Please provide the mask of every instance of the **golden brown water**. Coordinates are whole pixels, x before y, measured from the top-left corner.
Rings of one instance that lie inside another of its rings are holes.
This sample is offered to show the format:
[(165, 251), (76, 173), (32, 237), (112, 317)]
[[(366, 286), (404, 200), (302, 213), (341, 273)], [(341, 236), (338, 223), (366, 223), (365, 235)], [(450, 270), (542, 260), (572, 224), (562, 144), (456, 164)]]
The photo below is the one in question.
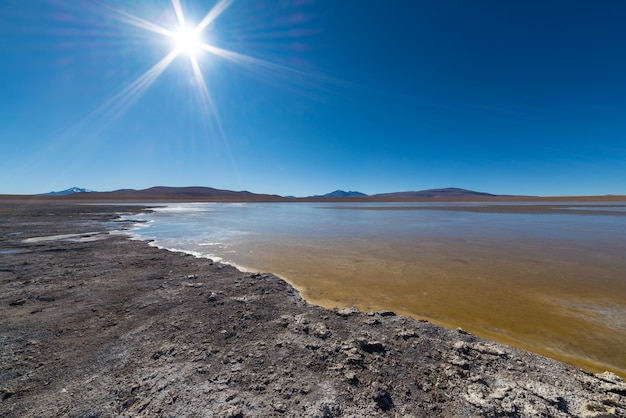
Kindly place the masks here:
[[(394, 226), (373, 230), (379, 235), (363, 232), (372, 218), (340, 233), (291, 231), (310, 216), (309, 211), (294, 217), (288, 210), (280, 214), (281, 226), (275, 220), (270, 230), (240, 239), (231, 253), (225, 254), (228, 261), (253, 269), (276, 273), (294, 285), (308, 301), (330, 308), (338, 306), (357, 306), (363, 310), (391, 310), (453, 328), (460, 327), (477, 335), (529, 350), (596, 372), (610, 370), (626, 378), (626, 256), (626, 237), (611, 234), (611, 226), (599, 225), (598, 236), (585, 241), (585, 233), (554, 231), (540, 236), (517, 226), (509, 231), (507, 218), (477, 218), (482, 220), (506, 223), (492, 228), (504, 229), (506, 233), (477, 233), (472, 228), (457, 233), (442, 224), (433, 231), (414, 230), (404, 233), (400, 230), (387, 235), (383, 232)], [(549, 226), (554, 218), (545, 218), (543, 224), (537, 224), (532, 217), (516, 220), (529, 222), (528, 229)], [(322, 213), (318, 224), (312, 230), (330, 226)], [(360, 216), (349, 211), (331, 216)], [(247, 219), (252, 225), (261, 222), (263, 217)], [(332, 222), (344, 222), (334, 217)]]
[(371, 242), (350, 240), (323, 244), (294, 242), (255, 247), (253, 252), (235, 259), (243, 265), (262, 265), (262, 270), (274, 272), (292, 283), (309, 302), (331, 308), (338, 306), (357, 306), (366, 311), (387, 309), (452, 328), (461, 327), (474, 334), (536, 352), (596, 372), (610, 370), (626, 378), (626, 287), (615, 287), (615, 274), (625, 274), (619, 265), (611, 266), (612, 259), (602, 260), (602, 254), (591, 255), (569, 249), (560, 252), (552, 249), (550, 254), (530, 243), (517, 242), (504, 248), (476, 246), (466, 243), (441, 243), (406, 242), (402, 245), (386, 246), (382, 244), (373, 249)]

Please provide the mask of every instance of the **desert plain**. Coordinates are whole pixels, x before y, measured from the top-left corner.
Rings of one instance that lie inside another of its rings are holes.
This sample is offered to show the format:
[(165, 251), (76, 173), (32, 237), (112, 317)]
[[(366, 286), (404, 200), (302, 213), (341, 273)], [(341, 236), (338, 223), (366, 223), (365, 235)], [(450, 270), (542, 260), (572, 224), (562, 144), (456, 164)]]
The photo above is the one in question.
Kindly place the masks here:
[(13, 417), (195, 416), (199, 417), (290, 416), (347, 417), (370, 416), (525, 416), (589, 417), (626, 416), (626, 383), (613, 373), (591, 373), (532, 353), (485, 340), (460, 329), (449, 329), (387, 311), (361, 312), (354, 308), (328, 309), (309, 304), (286, 282), (270, 273), (247, 273), (211, 260), (154, 248), (141, 241), (134, 241), (112, 231), (127, 229), (132, 221), (120, 222), (120, 215), (130, 216), (148, 209), (144, 206), (116, 204), (85, 205), (61, 200), (31, 201), (6, 198), (0, 205), (0, 416)]

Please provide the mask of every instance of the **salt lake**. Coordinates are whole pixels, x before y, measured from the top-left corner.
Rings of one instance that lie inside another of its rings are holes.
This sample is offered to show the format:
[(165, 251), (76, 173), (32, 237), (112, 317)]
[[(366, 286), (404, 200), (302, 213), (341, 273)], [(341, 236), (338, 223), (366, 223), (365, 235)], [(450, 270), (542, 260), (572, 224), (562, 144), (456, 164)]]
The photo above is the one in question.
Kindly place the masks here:
[(329, 307), (357, 306), (363, 310), (390, 310), (453, 328), (460, 327), (477, 335), (540, 353), (592, 371), (610, 370), (626, 377), (626, 203), (551, 204), (530, 202), (500, 203), (293, 203), (216, 203), (168, 204), (155, 209), (154, 213), (132, 216), (143, 221), (131, 232), (136, 238), (154, 240), (154, 245), (227, 262), (246, 270), (272, 272), (291, 282), (309, 302)]

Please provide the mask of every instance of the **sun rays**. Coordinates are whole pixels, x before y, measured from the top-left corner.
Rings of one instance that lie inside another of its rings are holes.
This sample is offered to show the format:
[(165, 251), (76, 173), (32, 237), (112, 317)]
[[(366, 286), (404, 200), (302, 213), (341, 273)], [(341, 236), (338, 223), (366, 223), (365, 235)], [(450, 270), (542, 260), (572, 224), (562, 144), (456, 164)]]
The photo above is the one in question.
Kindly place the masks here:
[[(170, 66), (177, 59), (188, 58), (196, 95), (200, 105), (198, 110), (203, 113), (203, 120), (208, 123), (212, 120), (211, 129), (220, 136), (224, 135), (219, 118), (216, 104), (210, 92), (200, 58), (208, 54), (237, 64), (250, 70), (270, 72), (283, 75), (286, 80), (290, 79), (287, 74), (303, 76), (303, 72), (237, 52), (221, 48), (206, 41), (206, 32), (210, 31), (213, 23), (233, 4), (235, 0), (219, 0), (201, 19), (186, 15), (180, 0), (171, 0), (175, 21), (165, 26), (104, 3), (98, 2), (100, 6), (108, 11), (107, 15), (122, 23), (157, 35), (157, 39), (171, 46), (171, 50), (161, 59), (111, 97), (107, 99), (92, 112), (71, 128), (67, 133), (75, 134), (89, 127), (91, 131), (102, 131), (116, 119), (124, 114), (132, 105), (136, 103)], [(199, 23), (191, 24), (192, 20)]]
[[(195, 114), (204, 126), (205, 132), (214, 140), (221, 141), (229, 153), (229, 146), (218, 110), (218, 104), (211, 93), (210, 82), (217, 79), (209, 69), (213, 67), (213, 63), (206, 60), (208, 56), (236, 65), (237, 67), (265, 80), (277, 82), (284, 87), (294, 87), (301, 93), (314, 95), (318, 92), (328, 91), (330, 85), (341, 85), (345, 83), (335, 79), (280, 63), (266, 60), (238, 51), (225, 48), (214, 41), (225, 35), (213, 32), (215, 28), (214, 22), (222, 16), (234, 2), (234, 0), (219, 0), (202, 16), (193, 14), (184, 8), (180, 0), (171, 0), (170, 5), (164, 9), (157, 9), (150, 7), (141, 8), (142, 15), (138, 15), (99, 0), (93, 0), (106, 18), (115, 20), (130, 28), (138, 29), (151, 36), (143, 38), (147, 49), (163, 47), (169, 47), (162, 58), (158, 58), (156, 62), (147, 64), (147, 69), (134, 79), (127, 81), (115, 92), (79, 121), (67, 129), (59, 136), (67, 139), (78, 136), (96, 138), (128, 112), (150, 89), (168, 69), (174, 70), (172, 64), (180, 59), (187, 61), (190, 92), (196, 99), (196, 106), (189, 109), (188, 115)], [(144, 13), (153, 17), (143, 17)], [(219, 77), (224, 77), (223, 71)], [(281, 58), (290, 59), (286, 56)]]
[(199, 97), (202, 102), (203, 111), (209, 112), (215, 120), (216, 110), (214, 106), (197, 57), (203, 51), (211, 51), (211, 46), (203, 42), (202, 32), (232, 4), (234, 0), (219, 0), (200, 21), (196, 26), (190, 26), (183, 9), (180, 0), (172, 0), (172, 6), (177, 18), (177, 28), (166, 28), (159, 25), (118, 9), (111, 9), (121, 21), (134, 26), (161, 35), (173, 42), (174, 48), (170, 53), (119, 93), (113, 97), (111, 105), (115, 106), (134, 101), (133, 96), (139, 96), (166, 70), (168, 66), (182, 54), (189, 57)]

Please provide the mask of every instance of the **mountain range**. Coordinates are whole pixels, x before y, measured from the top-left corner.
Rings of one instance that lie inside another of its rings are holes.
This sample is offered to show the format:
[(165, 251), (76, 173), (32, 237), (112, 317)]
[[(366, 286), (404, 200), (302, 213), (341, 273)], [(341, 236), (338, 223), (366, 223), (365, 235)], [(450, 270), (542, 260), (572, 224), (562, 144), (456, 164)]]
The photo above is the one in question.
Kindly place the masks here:
[(140, 190), (130, 189), (123, 189), (105, 192), (77, 193), (70, 196), (84, 200), (120, 201), (125, 202), (131, 201), (148, 202), (183, 201), (231, 201), (235, 202), (250, 201), (277, 201), (284, 200), (282, 196), (274, 195), (258, 194), (247, 191), (235, 191), (211, 188), (207, 187), (173, 187), (158, 186)]
[(409, 191), (386, 193), (369, 195), (356, 191), (348, 191), (338, 190), (322, 195), (309, 196), (308, 198), (343, 198), (364, 197), (368, 197), (376, 199), (410, 199), (433, 198), (456, 198), (479, 197), (494, 197), (499, 196), (494, 194), (469, 190), (458, 188), (440, 188), (438, 189), (431, 189), (419, 191)]
[(479, 197), (495, 197), (499, 195), (481, 192), (480, 192), (458, 188), (440, 188), (438, 189), (431, 189), (419, 191), (411, 191), (387, 193), (373, 195), (370, 197), (384, 198), (401, 199), (424, 198), (456, 198)]
[[(141, 190), (125, 189), (103, 192), (96, 192), (88, 189), (76, 187), (57, 192), (51, 192), (44, 195), (53, 197), (75, 199), (90, 201), (115, 201), (126, 202), (130, 201), (147, 202), (190, 201), (274, 201), (293, 200), (298, 198), (264, 194), (258, 194), (247, 191), (235, 191), (203, 187), (170, 187), (159, 186)], [(402, 200), (425, 199), (465, 199), (498, 197), (499, 195), (457, 188), (442, 188), (417, 191), (408, 191), (368, 195), (362, 192), (337, 190), (323, 195), (316, 195), (298, 199), (306, 200), (310, 199), (347, 200)]]

